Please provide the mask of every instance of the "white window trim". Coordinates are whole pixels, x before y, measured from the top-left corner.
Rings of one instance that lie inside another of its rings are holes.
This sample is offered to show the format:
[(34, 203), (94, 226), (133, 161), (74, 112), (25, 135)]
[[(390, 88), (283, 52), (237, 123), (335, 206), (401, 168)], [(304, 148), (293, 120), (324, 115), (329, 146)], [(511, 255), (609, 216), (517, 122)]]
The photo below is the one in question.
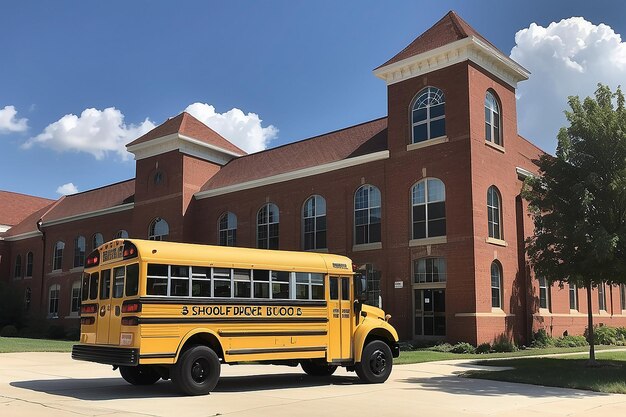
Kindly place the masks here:
[[(380, 220), (381, 234), (379, 242), (371, 242), (359, 244), (353, 243), (353, 251), (377, 249), (382, 248), (382, 204), (383, 206), (382, 194), (377, 186), (370, 184), (363, 184), (357, 188), (353, 195), (353, 209), (352, 213), (353, 219), (353, 242), (356, 242), (357, 233), (356, 214), (357, 208), (356, 207), (356, 198), (359, 191), (365, 187), (369, 187), (374, 189), (378, 192), (380, 199), (380, 204), (377, 206), (372, 206), (371, 199), (371, 192), (368, 192), (367, 209), (358, 209), (359, 210), (367, 210), (368, 216), (367, 226), (368, 240), (370, 236), (370, 227), (373, 225), (378, 223), (371, 223), (370, 220), (371, 216), (370, 215), (371, 211), (376, 208), (380, 209)], [(381, 246), (371, 246), (378, 244)], [(359, 248), (361, 249), (354, 249)]]
[[(322, 196), (318, 194), (315, 194), (306, 199), (302, 207), (301, 216), (302, 221), (301, 224), (302, 248), (306, 251), (327, 250), (328, 240), (326, 240), (326, 246), (318, 248), (317, 245), (317, 218), (323, 217), (327, 217), (326, 207), (327, 209), (326, 199)], [(304, 249), (305, 241), (305, 219), (313, 219), (314, 227), (313, 233), (314, 237), (314, 248), (308, 249)], [(306, 218), (304, 213), (305, 211), (307, 202), (312, 199), (313, 199), (315, 206), (315, 215), (307, 217)], [(323, 215), (317, 215), (317, 198), (323, 199), (324, 203), (325, 210)], [(328, 233), (328, 228), (326, 224), (326, 229), (324, 229), (324, 232)]]

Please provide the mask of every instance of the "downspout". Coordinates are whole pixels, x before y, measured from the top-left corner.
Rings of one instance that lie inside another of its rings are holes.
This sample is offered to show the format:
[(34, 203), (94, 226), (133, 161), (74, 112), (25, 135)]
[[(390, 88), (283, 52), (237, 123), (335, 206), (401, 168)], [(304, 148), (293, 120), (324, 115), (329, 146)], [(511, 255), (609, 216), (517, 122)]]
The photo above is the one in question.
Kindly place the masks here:
[(42, 227), (43, 220), (39, 219), (36, 224), (39, 231), (42, 235), (42, 241), (43, 249), (42, 253), (41, 272), (40, 295), (40, 301), (39, 314), (45, 311), (44, 306), (44, 299), (45, 301), (44, 292), (45, 269), (46, 251), (47, 244), (46, 239), (46, 235), (44, 230)]

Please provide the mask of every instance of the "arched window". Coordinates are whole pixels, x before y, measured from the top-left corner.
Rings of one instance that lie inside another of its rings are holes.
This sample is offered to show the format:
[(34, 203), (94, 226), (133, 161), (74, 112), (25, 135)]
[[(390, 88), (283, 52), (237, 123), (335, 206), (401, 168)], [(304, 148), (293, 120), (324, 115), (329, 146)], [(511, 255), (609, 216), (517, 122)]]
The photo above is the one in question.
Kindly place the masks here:
[(279, 245), (279, 209), (274, 203), (267, 203), (258, 211), (257, 218), (257, 247), (265, 249), (278, 249)]
[(70, 298), (71, 302), (70, 309), (70, 315), (78, 315), (80, 311), (81, 299), (81, 281), (76, 281), (72, 284)]
[(84, 266), (85, 255), (86, 247), (86, 241), (84, 236), (77, 236), (74, 241), (74, 262), (73, 267), (80, 267)]
[(426, 87), (418, 93), (412, 107), (412, 143), (417, 143), (446, 135), (445, 122), (445, 99), (444, 94), (440, 89), (433, 87)]
[(59, 304), (60, 284), (54, 284), (49, 287), (49, 308), (48, 315), (50, 318), (54, 318), (58, 317), (59, 309)]
[(169, 225), (164, 219), (160, 218), (155, 218), (150, 225), (149, 230), (149, 234), (148, 236), (149, 240), (156, 240), (158, 241), (165, 240), (169, 234)]
[(104, 243), (103, 235), (100, 233), (95, 233), (92, 237), (92, 248), (90, 249), (94, 250), (96, 249)]
[(499, 191), (494, 185), (488, 188), (487, 201), (488, 223), (488, 236), (495, 239), (503, 239), (503, 235), (501, 226), (502, 222), (501, 213), (501, 200)]
[(126, 230), (122, 229), (117, 232), (115, 236), (116, 239), (127, 239), (129, 236), (128, 232)]
[(302, 217), (303, 219), (303, 246), (304, 250), (321, 249), (327, 248), (326, 237), (326, 202), (324, 198), (318, 195), (314, 195), (307, 199), (304, 204)]
[(54, 247), (53, 252), (53, 270), (60, 270), (62, 269), (62, 265), (63, 253), (65, 244), (61, 241), (57, 241)]
[(17, 255), (16, 258), (15, 263), (14, 274), (14, 278), (21, 278), (22, 274), (22, 260), (21, 255)]
[(381, 242), (381, 195), (379, 189), (373, 185), (365, 184), (356, 190), (354, 204), (355, 234), (355, 244), (364, 244)]
[(418, 239), (442, 236), (446, 236), (445, 191), (445, 187), (442, 181), (436, 178), (429, 178), (421, 181), (414, 185), (412, 189), (412, 239)]
[(502, 145), (501, 134), (501, 119), (499, 105), (494, 93), (487, 91), (485, 98), (485, 139), (498, 145)]
[(28, 277), (32, 277), (33, 269), (33, 253), (28, 251), (27, 256), (26, 272), (25, 276)]
[(224, 246), (236, 246), (237, 219), (237, 217), (234, 213), (230, 212), (225, 212), (219, 219), (219, 245)]
[(502, 267), (498, 261), (493, 261), (491, 264), (491, 288), (492, 308), (502, 308)]

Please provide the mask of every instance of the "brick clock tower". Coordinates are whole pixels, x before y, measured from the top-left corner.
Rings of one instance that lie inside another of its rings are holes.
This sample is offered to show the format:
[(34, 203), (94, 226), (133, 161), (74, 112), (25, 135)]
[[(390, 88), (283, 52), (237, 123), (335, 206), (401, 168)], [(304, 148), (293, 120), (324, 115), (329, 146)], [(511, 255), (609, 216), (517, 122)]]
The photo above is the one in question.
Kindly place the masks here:
[(149, 237), (157, 239), (161, 236), (171, 241), (190, 242), (194, 241), (193, 227), (185, 227), (188, 211), (194, 195), (222, 166), (232, 159), (247, 154), (185, 111), (127, 145), (127, 150), (135, 155), (136, 169), (135, 200), (133, 218), (133, 229), (129, 231), (132, 236), (144, 236), (147, 229)]
[[(515, 339), (524, 338), (526, 303), (524, 294), (528, 279), (524, 265), (523, 234), (519, 236), (518, 201), (521, 183), (516, 167), (524, 166), (540, 152), (517, 135), (515, 90), (517, 83), (528, 78), (529, 72), (506, 56), (452, 11), (393, 57), (375, 70), (374, 74), (385, 81), (388, 87), (388, 145), (390, 153), (385, 200), (385, 241), (389, 242), (385, 290), (395, 301), (393, 306), (386, 305), (406, 325), (413, 323), (413, 327), (399, 329), (405, 338), (438, 338), (445, 335), (449, 341), (493, 340), (494, 336), (513, 328), (522, 329)], [(410, 205), (393, 204), (398, 201), (406, 201), (408, 195)], [(513, 327), (510, 321), (521, 321)]]

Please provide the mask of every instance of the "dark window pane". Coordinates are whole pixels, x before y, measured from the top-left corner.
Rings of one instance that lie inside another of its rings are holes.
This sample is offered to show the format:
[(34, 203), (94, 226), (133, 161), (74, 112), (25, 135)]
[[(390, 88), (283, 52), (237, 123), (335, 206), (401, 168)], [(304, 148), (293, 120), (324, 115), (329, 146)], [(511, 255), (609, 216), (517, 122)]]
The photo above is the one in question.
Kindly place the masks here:
[(426, 218), (426, 206), (424, 205), (416, 205), (418, 206), (413, 206), (413, 221), (415, 222), (420, 221), (424, 221)]
[(316, 248), (319, 249), (325, 248), (327, 247), (326, 240), (326, 231), (321, 231), (316, 234)]
[(189, 279), (172, 279), (171, 282), (170, 296), (188, 296), (189, 292)]
[(378, 224), (374, 224), (370, 225), (369, 238), (369, 242), (367, 243), (373, 243), (382, 241), (381, 240), (381, 223), (376, 223)]
[(496, 308), (500, 308), (500, 293), (499, 288), (492, 288), (492, 307)]
[(487, 141), (491, 141), (492, 140), (491, 135), (491, 128), (489, 124), (485, 124), (485, 137)]
[(265, 282), (255, 282), (254, 285), (254, 297), (257, 298), (269, 298), (269, 283)]
[(168, 266), (166, 265), (152, 264), (148, 264), (148, 271), (147, 275), (150, 276), (163, 276), (167, 277), (168, 275)]
[(350, 294), (349, 287), (350, 289), (349, 280), (344, 278), (345, 279), (341, 279), (341, 283), (342, 287), (341, 292), (341, 299), (344, 300), (350, 300)]
[(444, 119), (436, 120), (437, 121), (432, 121), (430, 125), (430, 137), (429, 139), (440, 137), (445, 135), (445, 117)]
[(100, 299), (102, 300), (109, 299), (110, 295), (111, 279), (111, 271), (109, 270), (103, 270), (102, 272), (102, 276), (100, 288)]
[(93, 300), (97, 299), (98, 293), (99, 278), (99, 274), (100, 273), (96, 272), (91, 274), (90, 279), (90, 284), (89, 297), (92, 301)]
[(429, 236), (427, 237), (445, 236), (446, 234), (446, 222), (445, 218), (440, 220), (428, 221), (428, 228)]
[(289, 282), (289, 279), (290, 273), (286, 271), (272, 271), (272, 281), (275, 282)]
[(230, 297), (231, 295), (231, 283), (230, 281), (226, 281), (214, 280), (214, 296), (217, 297)]
[(499, 127), (494, 127), (494, 141), (496, 144), (501, 145), (500, 135), (500, 131)]
[(296, 299), (309, 299), (309, 285), (302, 284), (298, 284), (297, 286), (296, 284)]
[(272, 283), (272, 298), (275, 299), (289, 299), (289, 284), (277, 283)]
[(336, 278), (330, 278), (330, 299), (333, 300), (338, 300), (339, 296), (338, 291), (338, 279)]
[(149, 295), (167, 295), (167, 278), (147, 278), (147, 286), (146, 293)]
[(423, 222), (414, 222), (413, 227), (413, 239), (418, 239), (425, 238), (426, 236), (426, 223), (422, 221)]
[(249, 282), (242, 282), (236, 281), (235, 284), (234, 292), (235, 292), (234, 296), (236, 297), (243, 298), (250, 298), (251, 296), (251, 283)]
[(434, 318), (432, 317), (424, 317), (424, 335), (430, 336), (434, 335)]
[(426, 106), (422, 108), (415, 110), (413, 110), (413, 123), (415, 123), (426, 120), (427, 114)]
[(192, 285), (192, 296), (197, 297), (211, 297), (211, 282), (208, 280), (193, 280)]
[(326, 230), (326, 216), (321, 216), (316, 218), (316, 226), (317, 230)]
[(434, 335), (439, 336), (445, 336), (446, 334), (446, 328), (445, 317), (441, 316), (438, 316), (434, 318), (434, 327), (435, 327), (434, 331)]
[(138, 291), (139, 269), (139, 264), (131, 264), (126, 269), (126, 296), (132, 296), (137, 295)]
[(425, 123), (413, 127), (413, 143), (416, 143), (424, 141), (428, 139), (427, 134), (427, 124)]
[(355, 240), (356, 244), (362, 244), (367, 243), (367, 226), (357, 226), (355, 232)]
[(306, 250), (315, 249), (314, 241), (315, 237), (314, 233), (305, 233), (304, 238), (304, 249)]
[(428, 206), (428, 216), (429, 220), (432, 220), (441, 218), (445, 218), (445, 202), (437, 202), (435, 203), (429, 203)]
[(253, 273), (253, 280), (256, 281), (269, 281), (269, 271), (267, 270), (254, 270)]
[(430, 107), (430, 118), (432, 119), (440, 116), (444, 116), (445, 112), (445, 104), (442, 103), (434, 106)]
[(324, 287), (319, 285), (314, 285), (311, 287), (312, 295), (312, 299), (324, 299), (325, 296), (324, 291)]

